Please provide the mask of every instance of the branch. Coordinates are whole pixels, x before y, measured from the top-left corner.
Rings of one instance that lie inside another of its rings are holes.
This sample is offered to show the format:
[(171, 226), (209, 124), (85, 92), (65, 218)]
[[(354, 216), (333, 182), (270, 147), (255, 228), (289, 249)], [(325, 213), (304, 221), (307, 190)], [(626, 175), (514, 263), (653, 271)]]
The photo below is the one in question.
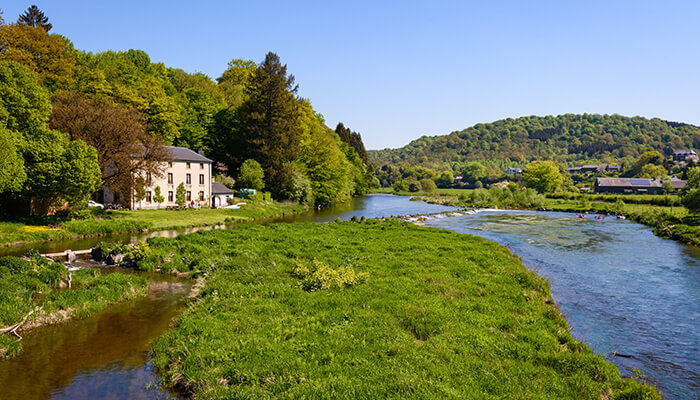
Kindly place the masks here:
[(43, 307), (43, 306), (36, 308), (31, 311), (26, 315), (24, 317), (18, 324), (4, 328), (0, 329), (0, 334), (3, 334), (9, 332), (15, 335), (21, 340), (22, 338), (16, 331), (22, 326), (24, 325), (30, 315), (31, 316), (35, 311), (39, 311), (44, 308)]

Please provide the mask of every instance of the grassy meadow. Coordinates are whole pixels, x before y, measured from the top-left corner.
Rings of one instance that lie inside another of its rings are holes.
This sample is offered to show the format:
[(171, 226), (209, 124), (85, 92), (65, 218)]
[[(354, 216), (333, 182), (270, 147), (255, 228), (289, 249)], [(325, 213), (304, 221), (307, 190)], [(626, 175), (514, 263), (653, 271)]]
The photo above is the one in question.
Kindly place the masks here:
[(102, 235), (151, 230), (162, 230), (243, 222), (285, 214), (305, 212), (305, 208), (297, 204), (273, 202), (260, 202), (244, 204), (240, 209), (213, 209), (209, 208), (172, 210), (161, 209), (149, 210), (128, 210), (112, 211), (92, 210), (79, 219), (59, 220), (52, 218), (0, 222), (0, 245), (10, 245), (14, 243), (26, 243), (65, 239), (85, 236)]
[(661, 399), (654, 389), (630, 378), (622, 379), (617, 368), (571, 336), (566, 322), (553, 303), (547, 282), (525, 268), (519, 258), (500, 245), (472, 236), (393, 221), (366, 220), (362, 222), (246, 225), (234, 230), (203, 232), (173, 238), (149, 238), (149, 255), (163, 271), (175, 269), (206, 278), (206, 286), (171, 330), (153, 344), (154, 362), (165, 385), (175, 387), (195, 399), (272, 398), (411, 398), (628, 399)]

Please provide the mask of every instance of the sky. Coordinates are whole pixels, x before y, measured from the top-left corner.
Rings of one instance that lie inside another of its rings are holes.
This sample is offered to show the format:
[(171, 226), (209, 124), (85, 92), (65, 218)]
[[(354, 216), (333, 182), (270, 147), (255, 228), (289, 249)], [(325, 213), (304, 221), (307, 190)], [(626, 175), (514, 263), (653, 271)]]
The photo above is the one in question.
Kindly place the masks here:
[(696, 1), (409, 1), (135, 1), (4, 1), (0, 6), (8, 23), (34, 3), (49, 17), (54, 32), (68, 37), (77, 49), (93, 52), (141, 49), (148, 53), (153, 61), (190, 72), (202, 72), (215, 79), (220, 76), (231, 59), (249, 59), (260, 63), (268, 51), (277, 53), (299, 83), (299, 95), (310, 100), (315, 110), (323, 114), (329, 127), (334, 128), (338, 122), (362, 134), (367, 149), (398, 148), (421, 136), (445, 135), (480, 123), (523, 116), (589, 113), (652, 117), (700, 125), (700, 2)]

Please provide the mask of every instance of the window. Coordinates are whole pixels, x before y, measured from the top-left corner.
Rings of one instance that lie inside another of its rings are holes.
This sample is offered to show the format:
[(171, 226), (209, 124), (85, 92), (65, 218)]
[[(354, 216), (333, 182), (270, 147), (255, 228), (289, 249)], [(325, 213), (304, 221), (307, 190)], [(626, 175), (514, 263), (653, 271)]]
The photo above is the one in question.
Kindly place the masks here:
[(204, 201), (204, 193), (205, 192), (201, 191), (199, 193), (199, 201)]
[(199, 177), (199, 184), (202, 185), (204, 184), (204, 174), (200, 174)]
[(148, 186), (152, 185), (152, 178), (151, 173), (147, 173), (146, 176), (146, 183)]
[(172, 203), (174, 200), (174, 195), (173, 191), (169, 191), (168, 194), (168, 202)]
[(173, 163), (172, 162), (168, 162), (168, 167), (171, 168), (173, 167)]
[(147, 191), (146, 194), (146, 201), (147, 203), (151, 203), (152, 201), (152, 196), (151, 191)]
[(186, 199), (188, 202), (191, 201), (191, 191), (187, 191), (186, 194)]
[(200, 164), (200, 169), (204, 169), (204, 163), (200, 163), (199, 166)]
[(173, 173), (168, 173), (168, 184), (173, 184)]
[(186, 163), (186, 168), (189, 169), (191, 168), (191, 163), (189, 162)]
[(187, 173), (189, 174), (186, 174), (186, 184), (191, 184), (191, 174)]

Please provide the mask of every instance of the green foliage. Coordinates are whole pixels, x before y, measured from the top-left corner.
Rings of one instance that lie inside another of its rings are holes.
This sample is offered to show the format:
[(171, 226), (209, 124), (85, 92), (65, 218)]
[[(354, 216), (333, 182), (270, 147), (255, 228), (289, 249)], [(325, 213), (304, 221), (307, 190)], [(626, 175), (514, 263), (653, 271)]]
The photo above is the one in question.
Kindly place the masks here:
[(313, 291), (349, 287), (363, 283), (369, 278), (369, 274), (365, 272), (356, 273), (352, 267), (343, 267), (333, 268), (327, 264), (316, 259), (312, 259), (310, 267), (298, 260), (294, 260), (292, 274), (303, 281), (299, 285), (306, 291)]
[(532, 188), (541, 193), (554, 191), (560, 187), (564, 182), (564, 177), (559, 171), (559, 167), (553, 161), (535, 161), (529, 164), (524, 174), (524, 177), (527, 187)]
[[(510, 118), (484, 124), (478, 124), (464, 130), (441, 136), (419, 138), (400, 149), (391, 149), (368, 152), (370, 160), (374, 165), (421, 166), (440, 170), (449, 169), (459, 176), (465, 164), (473, 160), (503, 171), (510, 167), (523, 167), (529, 162), (537, 160), (553, 160), (568, 166), (600, 163), (632, 165), (645, 149), (652, 148), (669, 156), (676, 148), (700, 148), (700, 128), (691, 125), (638, 117), (626, 117), (618, 115), (574, 114), (565, 114), (557, 116)], [(383, 186), (390, 186), (394, 181), (382, 182)]]
[(160, 203), (161, 203), (166, 200), (165, 199), (161, 191), (161, 190), (160, 186), (156, 186), (156, 187), (154, 190), (154, 194), (153, 198), (154, 202), (158, 203), (158, 207), (160, 207)]
[(176, 204), (180, 207), (184, 207), (186, 202), (186, 189), (184, 185), (185, 184), (181, 182), (178, 186), (176, 190), (175, 196), (175, 200)]
[[(62, 199), (74, 205), (80, 205), (86, 202), (88, 197), (101, 184), (100, 172), (95, 149), (80, 141), (72, 141), (64, 134), (49, 129), (47, 123), (51, 107), (46, 92), (37, 84), (35, 76), (25, 67), (13, 62), (0, 61), (0, 127), (14, 132), (10, 139), (15, 145), (22, 157), (26, 176), (22, 190), (16, 195), (26, 200), (38, 200), (34, 211), (38, 213), (46, 212), (51, 203), (59, 203)], [(13, 168), (18, 169), (17, 159)]]
[(420, 190), (425, 193), (429, 194), (435, 192), (436, 188), (437, 188), (435, 182), (431, 179), (429, 179), (425, 178), (420, 181)]
[(265, 186), (264, 181), (265, 173), (260, 163), (253, 159), (246, 159), (239, 169), (237, 180), (237, 184), (239, 188), (245, 188), (254, 189), (258, 191), (262, 190)]
[(3, 165), (0, 169), (0, 193), (5, 192), (16, 192), (20, 190), (27, 177), (25, 172), (24, 161), (20, 153), (20, 135), (12, 131), (5, 129), (0, 123), (0, 165)]
[[(570, 335), (566, 322), (552, 303), (547, 281), (526, 270), (518, 258), (499, 245), (480, 238), (390, 221), (367, 220), (363, 222), (320, 224), (274, 224), (152, 240), (151, 247), (160, 254), (172, 254), (179, 265), (195, 264), (209, 276), (199, 298), (178, 319), (173, 329), (153, 343), (154, 363), (165, 385), (177, 386), (194, 398), (459, 398), (598, 399), (602, 393), (611, 398), (637, 387), (632, 379), (621, 379), (617, 368)], [(327, 266), (343, 265), (370, 274), (370, 280), (350, 288), (309, 291), (299, 290), (299, 276), (288, 273), (297, 267), (300, 276), (308, 276), (314, 266), (294, 260), (314, 260)]]
[(235, 179), (227, 175), (221, 173), (215, 175), (214, 178), (215, 181), (220, 183), (227, 187), (227, 188), (231, 189), (235, 188), (235, 183), (236, 183)]
[(688, 170), (687, 175), (688, 178), (684, 192), (681, 198), (682, 204), (692, 213), (700, 213), (700, 167), (695, 167)]
[(635, 176), (642, 178), (651, 178), (655, 179), (662, 178), (666, 177), (668, 175), (668, 171), (662, 165), (646, 164), (640, 168), (640, 172)]

